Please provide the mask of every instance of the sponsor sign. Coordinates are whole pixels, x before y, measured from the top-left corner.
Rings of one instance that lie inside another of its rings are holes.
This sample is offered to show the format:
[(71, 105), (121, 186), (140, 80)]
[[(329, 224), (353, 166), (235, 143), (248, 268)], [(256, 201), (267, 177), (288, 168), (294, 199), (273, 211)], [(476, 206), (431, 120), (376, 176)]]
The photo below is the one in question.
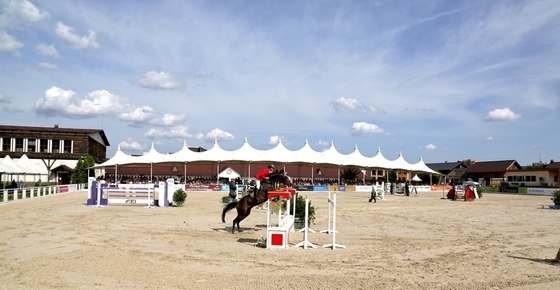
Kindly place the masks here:
[(196, 185), (186, 184), (185, 186), (185, 190), (188, 191), (221, 191), (221, 185), (219, 184), (212, 184), (200, 185)]
[(313, 191), (313, 186), (306, 186), (302, 185), (298, 185), (296, 186), (295, 187), (296, 191)]
[(60, 194), (61, 193), (65, 193), (69, 192), (69, 188), (68, 185), (60, 185), (62, 186), (58, 186)]
[(557, 189), (551, 188), (527, 188), (527, 194), (532, 195), (550, 195), (557, 190), (559, 189), (555, 188)]
[(357, 185), (356, 187), (355, 185), (355, 191), (360, 192), (370, 192), (372, 191), (372, 187), (371, 185), (369, 186), (361, 186)]
[(338, 187), (338, 191), (346, 191), (346, 186), (344, 185), (339, 185)]
[(504, 186), (502, 187), (500, 187), (500, 192), (507, 193), (518, 193), (518, 187), (514, 187)]
[(314, 185), (313, 187), (313, 191), (328, 191), (328, 186), (326, 185)]
[[(414, 186), (414, 188), (415, 188), (417, 192), (427, 192), (431, 191), (431, 186), (425, 185), (427, 186)], [(412, 186), (410, 186), (409, 187), (412, 191)]]

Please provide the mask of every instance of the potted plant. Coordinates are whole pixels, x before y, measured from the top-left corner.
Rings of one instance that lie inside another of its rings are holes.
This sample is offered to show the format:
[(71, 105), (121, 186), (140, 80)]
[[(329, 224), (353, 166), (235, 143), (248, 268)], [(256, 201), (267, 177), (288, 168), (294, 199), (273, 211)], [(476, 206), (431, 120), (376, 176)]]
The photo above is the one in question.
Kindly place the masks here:
[[(298, 195), (296, 195), (296, 204), (295, 217), (294, 215), (295, 221), (295, 228), (298, 229), (304, 228), (305, 214), (305, 198), (302, 196)], [(311, 201), (309, 201), (308, 214), (308, 226), (314, 222), (316, 218), (315, 215), (315, 211), (314, 207), (311, 203)], [(289, 202), (284, 200), (282, 205), (283, 209), (286, 209), (286, 202)]]
[(483, 198), (482, 197), (483, 190), (482, 187), (478, 186), (480, 187), (476, 187), (476, 190), (479, 198)]
[(182, 189), (180, 188), (176, 190), (175, 191), (173, 195), (173, 201), (177, 207), (182, 207), (187, 197), (187, 193)]
[(560, 190), (558, 190), (552, 193), (552, 195), (553, 197), (551, 199), (553, 202), (556, 210), (560, 208)]

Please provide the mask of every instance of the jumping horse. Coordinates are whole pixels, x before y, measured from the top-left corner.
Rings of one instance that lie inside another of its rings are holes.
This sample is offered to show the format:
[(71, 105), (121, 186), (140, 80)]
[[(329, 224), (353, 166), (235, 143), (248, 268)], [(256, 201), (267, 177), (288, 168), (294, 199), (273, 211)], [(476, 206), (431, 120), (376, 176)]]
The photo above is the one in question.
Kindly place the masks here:
[(276, 189), (276, 184), (281, 183), (285, 185), (291, 185), (292, 182), (290, 177), (282, 171), (270, 173), (268, 180), (262, 180), (260, 190), (252, 197), (248, 194), (241, 198), (240, 200), (231, 202), (225, 206), (224, 206), (222, 214), (222, 222), (225, 223), (225, 217), (226, 213), (234, 208), (238, 209), (237, 210), (237, 217), (233, 220), (232, 233), (234, 233), (235, 228), (236, 224), (238, 232), (241, 232), (239, 224), (244, 219), (249, 216), (252, 208), (261, 204), (267, 201), (268, 197), (268, 191)]

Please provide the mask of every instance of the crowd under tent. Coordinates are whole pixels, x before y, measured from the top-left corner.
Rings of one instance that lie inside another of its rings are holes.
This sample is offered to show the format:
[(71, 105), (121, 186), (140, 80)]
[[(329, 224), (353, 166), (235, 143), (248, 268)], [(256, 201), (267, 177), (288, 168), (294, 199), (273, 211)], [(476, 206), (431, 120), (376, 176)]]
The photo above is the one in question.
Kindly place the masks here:
[(101, 164), (95, 166), (92, 168), (114, 168), (115, 176), (118, 176), (119, 167), (150, 166), (150, 181), (153, 177), (153, 164), (182, 164), (185, 178), (188, 164), (210, 163), (215, 164), (215, 170), (212, 175), (218, 177), (220, 173), (227, 165), (220, 169), (220, 165), (234, 162), (247, 165), (247, 170), (239, 171), (250, 176), (255, 170), (256, 165), (260, 166), (269, 163), (284, 165), (304, 164), (311, 167), (312, 179), (315, 166), (328, 166), (340, 168), (347, 166), (353, 166), (364, 169), (396, 170), (429, 174), (442, 175), (426, 166), (421, 157), (416, 163), (410, 163), (405, 160), (401, 152), (395, 160), (387, 160), (378, 148), (376, 155), (370, 157), (364, 156), (359, 150), (357, 144), (350, 154), (342, 154), (336, 149), (333, 142), (325, 151), (314, 151), (306, 140), (302, 148), (295, 150), (289, 150), (279, 141), (274, 148), (265, 150), (255, 149), (245, 140), (241, 147), (235, 150), (226, 150), (220, 147), (216, 139), (211, 148), (202, 152), (197, 152), (190, 150), (186, 143), (175, 153), (164, 154), (157, 151), (153, 144), (147, 153), (138, 156), (130, 155), (123, 153), (119, 145), (113, 157)]

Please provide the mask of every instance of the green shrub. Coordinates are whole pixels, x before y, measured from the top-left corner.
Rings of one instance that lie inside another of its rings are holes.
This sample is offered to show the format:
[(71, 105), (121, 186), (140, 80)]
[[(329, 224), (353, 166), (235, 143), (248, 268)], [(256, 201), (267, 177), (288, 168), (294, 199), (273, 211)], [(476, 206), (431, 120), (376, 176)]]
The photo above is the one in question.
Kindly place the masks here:
[(553, 197), (551, 199), (556, 206), (557, 210), (560, 206), (560, 190), (558, 190), (552, 193), (552, 195)]
[(176, 190), (175, 191), (173, 195), (173, 201), (178, 204), (183, 204), (187, 197), (187, 193), (182, 189), (180, 188)]
[(479, 198), (483, 198), (482, 197), (483, 190), (482, 187), (476, 187), (476, 190), (478, 194)]
[[(296, 195), (296, 209), (294, 218), (299, 221), (300, 221), (303, 226), (303, 224), (305, 220), (305, 197), (301, 196), (299, 195), (300, 194)], [(309, 201), (308, 214), (308, 226), (312, 224), (314, 224), (315, 219), (316, 219), (315, 215), (315, 211), (314, 207), (311, 203), (311, 201)], [(282, 204), (282, 207), (285, 211), (286, 207), (286, 202), (288, 202), (289, 201), (284, 200)], [(292, 204), (293, 205), (293, 201), (289, 200)]]

